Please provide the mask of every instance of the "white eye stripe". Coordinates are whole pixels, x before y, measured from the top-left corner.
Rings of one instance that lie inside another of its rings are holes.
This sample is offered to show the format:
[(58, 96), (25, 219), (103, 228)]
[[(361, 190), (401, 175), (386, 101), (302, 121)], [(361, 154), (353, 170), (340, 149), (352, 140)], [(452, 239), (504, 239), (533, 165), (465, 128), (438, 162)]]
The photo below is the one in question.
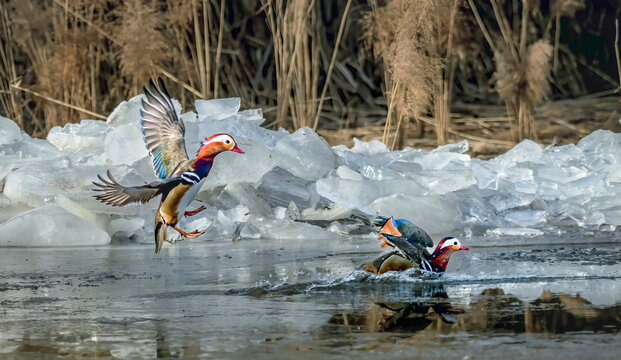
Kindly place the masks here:
[(224, 142), (229, 139), (230, 143), (233, 139), (229, 135), (223, 134), (224, 135), (220, 135), (213, 138), (208, 141), (204, 141), (200, 144), (205, 145), (216, 142)]
[(444, 248), (450, 246), (459, 246), (460, 244), (459, 240), (455, 238), (450, 238), (452, 239), (447, 239), (444, 243), (441, 248)]

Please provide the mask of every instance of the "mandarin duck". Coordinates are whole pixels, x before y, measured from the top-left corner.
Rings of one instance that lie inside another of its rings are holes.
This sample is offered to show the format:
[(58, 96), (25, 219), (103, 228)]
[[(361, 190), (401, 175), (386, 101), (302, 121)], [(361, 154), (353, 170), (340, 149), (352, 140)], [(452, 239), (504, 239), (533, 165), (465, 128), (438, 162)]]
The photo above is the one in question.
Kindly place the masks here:
[(225, 151), (244, 153), (236, 144), (235, 140), (228, 134), (216, 134), (206, 138), (202, 141), (195, 158), (191, 159), (187, 155), (184, 136), (185, 132), (184, 122), (178, 116), (168, 93), (160, 78), (157, 85), (151, 79), (148, 87), (143, 87), (146, 99), (142, 99), (141, 117), (140, 121), (145, 143), (151, 157), (155, 174), (161, 179), (144, 185), (128, 187), (119, 184), (107, 170), (108, 180), (98, 175), (101, 183), (93, 182), (100, 194), (95, 196), (101, 202), (114, 206), (123, 206), (134, 203), (145, 203), (161, 194), (161, 199), (155, 215), (155, 253), (161, 250), (164, 241), (171, 243), (166, 237), (168, 225), (187, 238), (194, 238), (203, 234), (197, 230), (190, 232), (183, 231), (177, 225), (181, 215), (192, 216), (205, 209), (204, 205), (192, 211), (185, 211), (187, 206), (194, 200), (213, 164), (215, 156)]
[(433, 253), (429, 253), (426, 248), (433, 246), (432, 240), (424, 230), (405, 219), (395, 219), (391, 217), (386, 220), (380, 229), (378, 238), (383, 248), (388, 247), (394, 248), (392, 252), (385, 254), (370, 262), (362, 265), (361, 268), (376, 274), (382, 274), (388, 271), (402, 271), (413, 268), (439, 273), (443, 273), (453, 252), (461, 250), (469, 250), (453, 237), (445, 237), (437, 245)]

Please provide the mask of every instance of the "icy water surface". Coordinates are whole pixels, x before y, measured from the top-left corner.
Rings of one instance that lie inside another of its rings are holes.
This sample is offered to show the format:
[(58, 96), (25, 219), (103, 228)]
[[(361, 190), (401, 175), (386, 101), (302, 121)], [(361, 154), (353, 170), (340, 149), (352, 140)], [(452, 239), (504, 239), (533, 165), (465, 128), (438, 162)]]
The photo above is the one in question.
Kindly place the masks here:
[(123, 359), (193, 357), (234, 358), (363, 358), (367, 359), (440, 358), (615, 358), (621, 349), (621, 245), (585, 243), (544, 245), (476, 246), (490, 241), (465, 242), (472, 250), (454, 254), (446, 274), (440, 278), (412, 273), (368, 275), (354, 269), (379, 254), (377, 244), (368, 237), (336, 240), (257, 240), (198, 242), (187, 241), (165, 247), (160, 255), (154, 255), (151, 245), (115, 245), (96, 248), (7, 248), (0, 250), (0, 357), (6, 359), (75, 357)]

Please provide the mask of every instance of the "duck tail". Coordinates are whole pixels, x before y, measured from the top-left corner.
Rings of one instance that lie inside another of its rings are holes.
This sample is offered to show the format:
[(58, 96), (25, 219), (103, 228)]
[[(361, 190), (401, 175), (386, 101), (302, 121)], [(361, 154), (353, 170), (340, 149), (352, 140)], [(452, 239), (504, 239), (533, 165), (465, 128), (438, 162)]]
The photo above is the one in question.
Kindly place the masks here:
[(167, 227), (168, 227), (165, 223), (160, 217), (159, 214), (159, 210), (158, 213), (156, 217), (154, 235), (155, 233), (155, 254), (159, 253), (162, 247), (167, 235)]

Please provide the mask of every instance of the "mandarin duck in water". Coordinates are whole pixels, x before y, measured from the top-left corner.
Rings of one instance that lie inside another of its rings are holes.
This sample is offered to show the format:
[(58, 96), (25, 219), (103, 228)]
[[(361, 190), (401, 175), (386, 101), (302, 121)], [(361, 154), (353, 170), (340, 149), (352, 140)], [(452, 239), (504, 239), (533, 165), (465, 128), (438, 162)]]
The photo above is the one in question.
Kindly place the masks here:
[(165, 86), (160, 78), (157, 85), (151, 80), (149, 86), (144, 88), (146, 99), (142, 99), (142, 106), (140, 110), (142, 131), (147, 148), (152, 158), (154, 172), (161, 179), (144, 185), (129, 187), (121, 185), (107, 172), (108, 180), (98, 175), (101, 183), (94, 182), (95, 190), (101, 192), (96, 198), (104, 203), (114, 206), (122, 206), (134, 203), (145, 203), (161, 194), (161, 199), (155, 215), (155, 253), (161, 250), (164, 241), (170, 242), (166, 237), (168, 225), (187, 238), (194, 238), (204, 233), (197, 230), (188, 233), (177, 227), (180, 215), (191, 216), (205, 209), (204, 205), (192, 211), (185, 211), (186, 207), (192, 202), (200, 189), (212, 166), (215, 156), (224, 151), (243, 152), (236, 144), (235, 140), (228, 134), (216, 134), (203, 140), (195, 158), (191, 159), (187, 155), (184, 138), (185, 130), (184, 123), (178, 116)]
[(469, 250), (453, 237), (446, 237), (439, 242), (434, 251), (431, 255), (426, 248), (433, 246), (433, 242), (429, 236), (424, 230), (405, 219), (399, 219), (378, 217), (376, 224), (381, 224), (378, 240), (380, 240), (382, 248), (391, 247), (393, 251), (383, 255), (372, 261), (361, 266), (365, 270), (377, 274), (382, 274), (388, 271), (402, 271), (413, 268), (439, 273), (443, 273), (453, 252), (461, 250)]

